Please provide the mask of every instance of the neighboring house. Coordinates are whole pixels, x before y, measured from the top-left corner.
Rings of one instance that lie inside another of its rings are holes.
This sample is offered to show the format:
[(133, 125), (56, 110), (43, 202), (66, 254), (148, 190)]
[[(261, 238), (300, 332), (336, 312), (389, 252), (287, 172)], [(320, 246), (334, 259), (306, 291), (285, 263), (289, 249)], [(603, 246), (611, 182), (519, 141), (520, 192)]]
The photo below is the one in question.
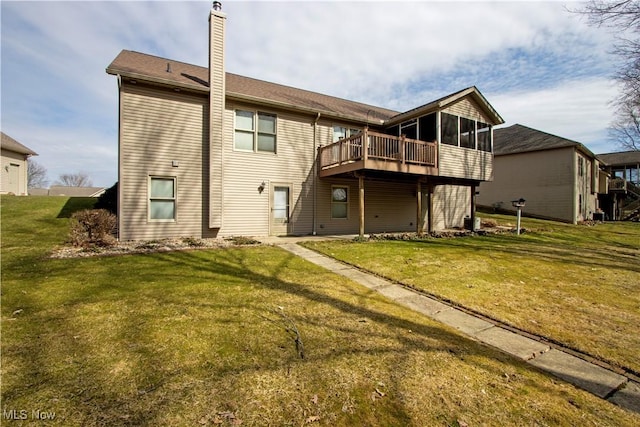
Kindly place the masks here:
[(209, 18), (209, 68), (205, 68), (123, 49), (106, 70), (118, 78), (119, 100), (119, 239), (134, 240), (184, 236), (209, 237), (239, 235), (293, 235), (367, 233), (433, 230), (463, 226), (465, 216), (475, 216), (474, 189), (492, 176), (492, 127), (504, 121), (475, 87), (470, 87), (404, 113), (232, 74), (224, 71), (225, 15), (215, 3)]
[(598, 193), (606, 193), (606, 175), (600, 173), (600, 165), (594, 154), (581, 143), (527, 127), (519, 124), (494, 130), (494, 171), (493, 182), (482, 182), (477, 200), (478, 205), (504, 210), (515, 211), (511, 202), (521, 198), (525, 199), (524, 214), (571, 223), (592, 219), (594, 214), (600, 212), (598, 204)]
[(52, 185), (48, 191), (48, 196), (57, 196), (80, 197), (99, 197), (107, 190), (103, 187), (86, 187), (68, 186), (64, 186)]
[(29, 195), (32, 196), (48, 196), (49, 194), (49, 189), (47, 188), (33, 188), (29, 189)]
[(1, 135), (1, 167), (0, 194), (28, 195), (28, 176), (27, 172), (28, 168), (27, 163), (29, 157), (38, 154), (9, 136), (2, 132)]
[(603, 209), (606, 213), (608, 218), (615, 220), (629, 220), (633, 219), (637, 220), (640, 216), (640, 151), (629, 151), (623, 152), (600, 154), (596, 157), (604, 164), (604, 170), (610, 175), (609, 194), (603, 197)]

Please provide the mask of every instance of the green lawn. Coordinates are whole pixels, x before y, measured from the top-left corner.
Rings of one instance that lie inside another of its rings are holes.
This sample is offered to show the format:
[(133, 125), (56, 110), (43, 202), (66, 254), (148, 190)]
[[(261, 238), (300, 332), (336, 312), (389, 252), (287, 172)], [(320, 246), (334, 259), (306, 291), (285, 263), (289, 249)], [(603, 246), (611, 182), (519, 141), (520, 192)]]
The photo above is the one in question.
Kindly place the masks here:
[[(593, 226), (573, 225), (524, 218), (523, 225), (530, 231), (519, 236), (512, 234), (446, 239), (427, 239), (420, 241), (373, 241), (360, 244), (349, 242), (308, 243), (309, 247), (474, 310), (522, 329), (557, 341), (623, 367), (640, 373), (640, 335), (637, 331), (640, 324), (640, 223), (610, 223)], [(501, 223), (514, 222), (512, 217), (492, 216)]]
[[(44, 425), (82, 426), (119, 425), (402, 425), (580, 425), (639, 426), (640, 417), (540, 372), (527, 365), (469, 339), (337, 275), (328, 272), (275, 247), (263, 246), (76, 259), (48, 259), (51, 248), (64, 242), (71, 205), (61, 198), (2, 197), (2, 397), (3, 421), (24, 410), (31, 422), (36, 411), (55, 413), (55, 419)], [(303, 345), (295, 346), (296, 329)]]

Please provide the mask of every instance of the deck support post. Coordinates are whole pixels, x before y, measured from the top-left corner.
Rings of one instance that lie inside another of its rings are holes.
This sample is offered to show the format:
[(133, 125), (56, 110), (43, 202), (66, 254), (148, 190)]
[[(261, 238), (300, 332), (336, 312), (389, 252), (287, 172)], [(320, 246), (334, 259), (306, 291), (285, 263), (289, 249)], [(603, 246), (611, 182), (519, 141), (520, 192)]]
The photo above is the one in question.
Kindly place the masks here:
[(364, 233), (365, 225), (364, 227), (365, 219), (365, 196), (364, 179), (364, 175), (358, 175), (359, 189), (359, 235), (360, 239), (364, 239)]
[(434, 185), (431, 183), (429, 183), (427, 189), (428, 194), (427, 195), (428, 199), (427, 200), (427, 230), (429, 234), (433, 233), (433, 203)]
[(422, 236), (423, 232), (423, 225), (422, 202), (422, 184), (419, 179), (417, 182), (416, 197), (417, 195), (417, 226), (416, 231), (418, 236)]
[(471, 205), (470, 220), (471, 224), (470, 225), (470, 231), (474, 232), (475, 230), (476, 207), (476, 187), (475, 183), (471, 185), (471, 192), (470, 207)]

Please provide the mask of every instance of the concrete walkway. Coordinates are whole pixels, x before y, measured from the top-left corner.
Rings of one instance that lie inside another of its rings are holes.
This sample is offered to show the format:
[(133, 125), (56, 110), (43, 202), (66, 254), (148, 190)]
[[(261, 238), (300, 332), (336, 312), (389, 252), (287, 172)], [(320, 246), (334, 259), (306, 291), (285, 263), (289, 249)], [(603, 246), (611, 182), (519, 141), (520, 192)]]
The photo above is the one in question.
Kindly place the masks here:
[[(472, 315), (446, 304), (371, 274), (367, 273), (323, 255), (300, 246), (296, 243), (298, 239), (275, 238), (264, 243), (275, 244), (290, 252), (315, 264), (346, 277), (395, 301), (440, 322), (456, 329), (470, 337), (514, 356), (538, 368), (564, 380), (593, 394), (634, 412), (640, 413), (640, 384), (624, 376), (543, 343), (500, 327), (484, 319)], [(307, 238), (303, 240), (323, 238)]]

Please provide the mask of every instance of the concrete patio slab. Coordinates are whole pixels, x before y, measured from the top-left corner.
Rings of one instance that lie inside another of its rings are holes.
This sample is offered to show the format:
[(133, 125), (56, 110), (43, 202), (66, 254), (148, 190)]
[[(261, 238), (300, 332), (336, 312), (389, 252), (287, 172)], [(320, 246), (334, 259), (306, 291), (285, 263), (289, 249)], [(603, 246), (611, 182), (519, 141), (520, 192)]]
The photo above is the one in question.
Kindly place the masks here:
[(474, 336), (483, 342), (524, 360), (528, 360), (538, 355), (551, 350), (549, 346), (540, 342), (525, 337), (498, 327), (493, 327), (479, 332)]
[(628, 380), (625, 377), (583, 360), (579, 358), (555, 349), (553, 349), (527, 362), (602, 398), (604, 398)]
[(635, 412), (640, 413), (640, 384), (630, 381), (619, 390), (611, 396), (608, 400), (613, 403), (630, 410)]
[(483, 330), (493, 327), (495, 326), (491, 323), (456, 309), (452, 309), (436, 313), (431, 317), (443, 323), (453, 327), (461, 331), (462, 332), (472, 336)]

